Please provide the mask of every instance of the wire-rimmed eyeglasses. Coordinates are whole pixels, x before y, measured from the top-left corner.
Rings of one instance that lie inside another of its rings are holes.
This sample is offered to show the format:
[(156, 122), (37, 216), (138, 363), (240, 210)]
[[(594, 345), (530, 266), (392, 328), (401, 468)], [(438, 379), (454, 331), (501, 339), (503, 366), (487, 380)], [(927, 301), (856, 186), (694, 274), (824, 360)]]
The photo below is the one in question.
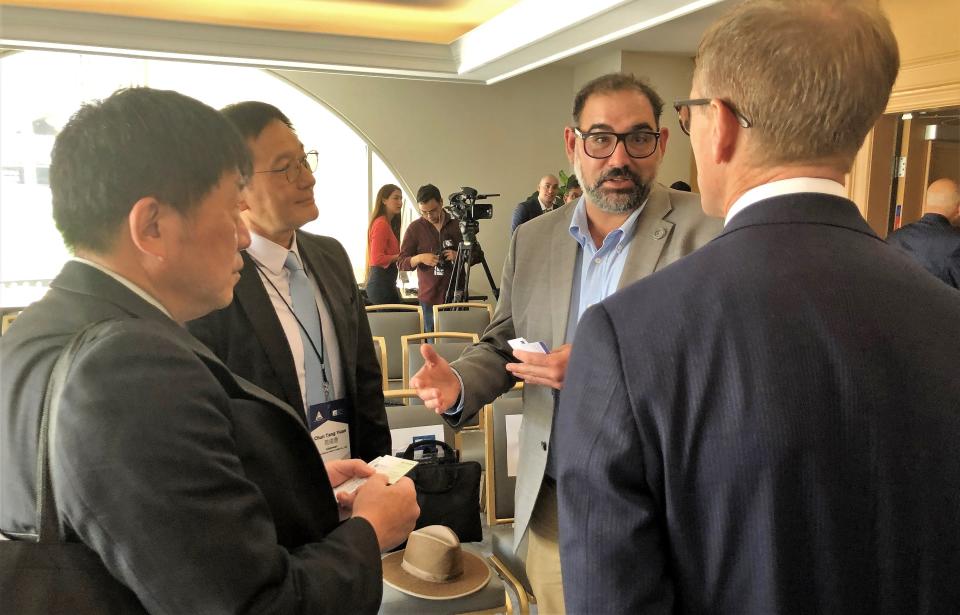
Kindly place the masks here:
[[(678, 117), (681, 129), (686, 135), (690, 136), (690, 107), (695, 106), (707, 105), (714, 99), (708, 98), (700, 98), (675, 101), (673, 105), (678, 114)], [(741, 113), (739, 111), (733, 103), (720, 99), (716, 99), (721, 103), (727, 107), (734, 115), (737, 119), (739, 125), (744, 128), (751, 128), (752, 122)]]
[(575, 134), (583, 140), (585, 155), (597, 159), (604, 159), (610, 157), (614, 152), (618, 144), (622, 141), (628, 155), (633, 158), (645, 158), (651, 156), (656, 150), (661, 133), (648, 130), (636, 130), (624, 133), (606, 132), (583, 132), (578, 128), (573, 128)]
[(295, 183), (299, 178), (303, 168), (308, 168), (312, 172), (316, 171), (318, 164), (318, 151), (312, 150), (300, 157), (290, 161), (284, 167), (277, 169), (258, 171), (254, 173), (284, 173), (285, 177), (289, 183)]

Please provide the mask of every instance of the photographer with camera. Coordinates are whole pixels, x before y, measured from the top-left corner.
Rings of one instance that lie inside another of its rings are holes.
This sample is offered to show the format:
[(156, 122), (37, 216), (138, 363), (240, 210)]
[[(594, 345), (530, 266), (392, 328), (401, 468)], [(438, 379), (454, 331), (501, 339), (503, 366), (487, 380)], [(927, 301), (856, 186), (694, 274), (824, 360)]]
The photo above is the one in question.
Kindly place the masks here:
[[(457, 248), (463, 239), (458, 223), (443, 210), (441, 192), (435, 185), (427, 184), (417, 190), (418, 208), (422, 217), (409, 225), (402, 240), (398, 262), (398, 269), (406, 271), (417, 270), (419, 302), (423, 310), (425, 332), (433, 332), (433, 305), (444, 303), (447, 289), (453, 273), (453, 264), (456, 258)], [(477, 247), (471, 258), (471, 265), (480, 262), (483, 252)]]

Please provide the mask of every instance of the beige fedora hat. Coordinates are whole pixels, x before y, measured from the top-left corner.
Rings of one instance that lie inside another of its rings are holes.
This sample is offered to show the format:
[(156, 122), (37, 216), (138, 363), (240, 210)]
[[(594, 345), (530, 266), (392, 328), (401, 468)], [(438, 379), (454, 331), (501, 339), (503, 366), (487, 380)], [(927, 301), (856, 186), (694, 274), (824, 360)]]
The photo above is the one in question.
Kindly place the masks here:
[(453, 530), (445, 526), (431, 525), (410, 533), (405, 550), (387, 554), (382, 561), (384, 582), (402, 592), (424, 599), (441, 600), (458, 598), (475, 593), (487, 585), (491, 575), (489, 567), (479, 556), (462, 550), (459, 540)]

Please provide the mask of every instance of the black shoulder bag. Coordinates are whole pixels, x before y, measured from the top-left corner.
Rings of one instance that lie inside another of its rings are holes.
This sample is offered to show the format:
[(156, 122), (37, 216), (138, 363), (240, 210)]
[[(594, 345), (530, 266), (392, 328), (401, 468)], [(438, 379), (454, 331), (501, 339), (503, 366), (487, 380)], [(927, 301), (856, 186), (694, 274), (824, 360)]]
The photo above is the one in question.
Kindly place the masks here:
[(74, 336), (58, 357), (47, 385), (42, 408), (37, 457), (37, 536), (0, 541), (0, 593), (3, 612), (21, 615), (44, 614), (68, 614), (75, 615), (147, 613), (134, 593), (111, 575), (95, 552), (82, 543), (62, 541), (50, 477), (49, 462), (49, 434), (51, 418), (56, 413), (68, 371), (79, 348), (108, 323), (104, 322), (88, 326)]
[(422, 448), (434, 451), (439, 447), (443, 449), (443, 457), (428, 456), (421, 460), (409, 475), (415, 484), (421, 513), (416, 525), (417, 529), (431, 525), (443, 525), (453, 529), (461, 542), (478, 542), (482, 540), (482, 534), (479, 501), (481, 466), (477, 461), (459, 462), (457, 454), (446, 442), (435, 440), (423, 440), (411, 444), (401, 456), (412, 461), (416, 449)]

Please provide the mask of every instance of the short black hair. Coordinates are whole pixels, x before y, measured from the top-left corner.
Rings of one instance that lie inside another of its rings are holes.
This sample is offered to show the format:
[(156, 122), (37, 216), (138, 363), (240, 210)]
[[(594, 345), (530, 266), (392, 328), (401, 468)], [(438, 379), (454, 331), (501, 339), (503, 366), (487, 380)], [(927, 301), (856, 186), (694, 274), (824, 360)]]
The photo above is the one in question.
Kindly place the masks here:
[(425, 203), (431, 200), (435, 200), (442, 205), (443, 202), (441, 194), (438, 188), (430, 183), (422, 186), (418, 189), (416, 198), (418, 203)]
[(591, 95), (633, 90), (638, 92), (647, 98), (653, 110), (656, 126), (659, 130), (659, 124), (664, 104), (662, 99), (649, 83), (630, 74), (624, 73), (611, 73), (599, 77), (585, 84), (576, 95), (574, 100), (573, 115), (574, 126), (579, 126), (580, 116), (587, 100)]
[(133, 205), (143, 197), (153, 197), (183, 213), (190, 211), (219, 183), (225, 173), (236, 170), (245, 178), (252, 172), (248, 148), (235, 128), (216, 110), (196, 100), (174, 91), (136, 87), (119, 90), (106, 99), (85, 104), (72, 117), (56, 138), (51, 155), (50, 181), (54, 221), (68, 247), (103, 252), (113, 247), (117, 229), (127, 217)]
[(245, 140), (257, 138), (267, 125), (276, 120), (280, 121), (293, 131), (293, 126), (289, 118), (276, 107), (267, 103), (256, 101), (245, 101), (226, 106), (221, 111), (238, 130)]
[(567, 190), (574, 188), (581, 188), (580, 184), (575, 173), (568, 176), (565, 186)]

